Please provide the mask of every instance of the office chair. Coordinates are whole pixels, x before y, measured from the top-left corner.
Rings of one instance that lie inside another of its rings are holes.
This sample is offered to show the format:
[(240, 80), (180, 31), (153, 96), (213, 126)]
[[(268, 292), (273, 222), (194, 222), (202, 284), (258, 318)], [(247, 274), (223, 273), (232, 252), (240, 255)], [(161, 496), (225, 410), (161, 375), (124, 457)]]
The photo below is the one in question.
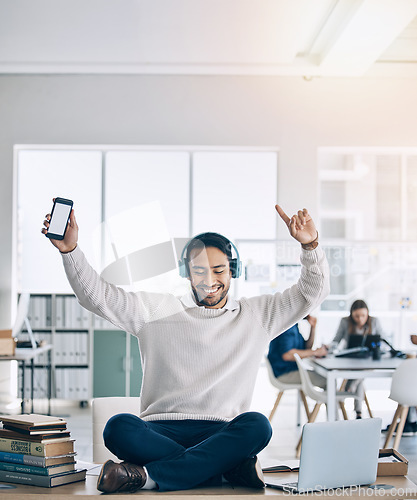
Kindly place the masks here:
[(387, 436), (383, 447), (386, 448), (396, 429), (396, 434), (393, 445), (393, 449), (398, 449), (406, 420), (409, 407), (417, 406), (417, 387), (415, 383), (417, 376), (417, 358), (404, 360), (398, 367), (393, 374), (389, 398), (398, 403), (398, 405), (391, 424), (388, 430)]
[[(373, 414), (371, 409), (370, 404), (365, 391), (364, 392), (364, 401), (367, 408), (368, 413), (370, 418), (373, 418)], [(341, 385), (339, 390), (342, 392), (344, 392), (348, 380), (346, 379), (344, 379)]]
[(306, 414), (308, 420), (310, 413), (306, 397), (302, 389), (302, 384), (295, 384), (285, 383), (279, 380), (279, 378), (275, 377), (271, 364), (268, 358), (269, 357), (265, 357), (268, 376), (269, 380), (272, 385), (278, 389), (278, 393), (273, 407), (268, 418), (270, 422), (271, 422), (276, 411), (279, 403), (283, 395), (286, 390), (298, 390), (301, 398)]

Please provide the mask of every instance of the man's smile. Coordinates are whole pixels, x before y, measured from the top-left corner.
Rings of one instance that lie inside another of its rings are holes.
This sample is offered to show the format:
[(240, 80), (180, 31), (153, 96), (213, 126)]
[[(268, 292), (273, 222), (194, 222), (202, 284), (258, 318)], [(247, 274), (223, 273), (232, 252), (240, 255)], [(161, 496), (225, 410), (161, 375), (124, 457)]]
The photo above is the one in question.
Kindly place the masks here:
[(203, 291), (205, 295), (213, 295), (217, 293), (222, 286), (221, 285), (217, 285), (213, 287), (198, 286), (199, 290)]

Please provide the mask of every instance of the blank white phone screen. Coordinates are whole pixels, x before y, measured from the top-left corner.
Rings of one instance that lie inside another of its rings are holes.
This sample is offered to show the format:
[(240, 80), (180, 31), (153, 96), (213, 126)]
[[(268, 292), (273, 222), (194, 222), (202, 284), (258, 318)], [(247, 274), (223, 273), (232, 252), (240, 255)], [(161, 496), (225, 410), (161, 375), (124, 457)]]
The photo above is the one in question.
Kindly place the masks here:
[(53, 214), (48, 231), (49, 233), (54, 234), (63, 235), (67, 224), (69, 213), (70, 215), (71, 207), (72, 206), (58, 203), (55, 206)]

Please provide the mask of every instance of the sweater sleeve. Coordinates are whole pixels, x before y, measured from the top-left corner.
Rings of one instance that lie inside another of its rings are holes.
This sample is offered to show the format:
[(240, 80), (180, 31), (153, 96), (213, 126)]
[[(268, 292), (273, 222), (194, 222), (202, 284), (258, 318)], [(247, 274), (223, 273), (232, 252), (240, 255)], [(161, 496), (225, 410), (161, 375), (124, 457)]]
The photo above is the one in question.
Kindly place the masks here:
[(244, 299), (248, 304), (254, 315), (265, 330), (270, 338), (274, 338), (284, 331), (296, 324), (323, 301), (330, 291), (328, 263), (323, 250), (320, 245), (314, 250), (302, 250), (301, 257), (301, 275), (297, 283), (283, 292), (272, 295), (265, 295)]
[(103, 280), (88, 262), (78, 245), (73, 251), (62, 255), (64, 267), (69, 282), (80, 304), (88, 310), (106, 319), (116, 326), (130, 333), (136, 334), (150, 319), (164, 299), (164, 294), (151, 294), (144, 292), (128, 292)]
[(339, 324), (339, 326), (334, 338), (332, 342), (333, 345), (338, 345), (342, 340), (346, 338), (347, 340), (348, 332), (348, 318), (342, 318)]

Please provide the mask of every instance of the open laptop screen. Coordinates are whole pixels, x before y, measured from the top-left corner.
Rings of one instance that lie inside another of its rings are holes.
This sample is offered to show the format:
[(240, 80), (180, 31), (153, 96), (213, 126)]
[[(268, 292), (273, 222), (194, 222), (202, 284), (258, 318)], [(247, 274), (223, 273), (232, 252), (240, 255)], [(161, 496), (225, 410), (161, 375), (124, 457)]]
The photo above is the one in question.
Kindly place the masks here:
[(370, 484), (376, 481), (381, 427), (382, 420), (378, 418), (330, 422), (310, 423), (306, 424), (303, 429), (298, 483), (283, 483), (282, 479), (266, 477), (266, 485), (285, 490), (289, 487), (301, 493), (306, 492)]
[(381, 341), (381, 335), (377, 335), (369, 334), (371, 335), (350, 334), (348, 341), (348, 348), (361, 347), (367, 347), (372, 350), (373, 344), (375, 345)]

